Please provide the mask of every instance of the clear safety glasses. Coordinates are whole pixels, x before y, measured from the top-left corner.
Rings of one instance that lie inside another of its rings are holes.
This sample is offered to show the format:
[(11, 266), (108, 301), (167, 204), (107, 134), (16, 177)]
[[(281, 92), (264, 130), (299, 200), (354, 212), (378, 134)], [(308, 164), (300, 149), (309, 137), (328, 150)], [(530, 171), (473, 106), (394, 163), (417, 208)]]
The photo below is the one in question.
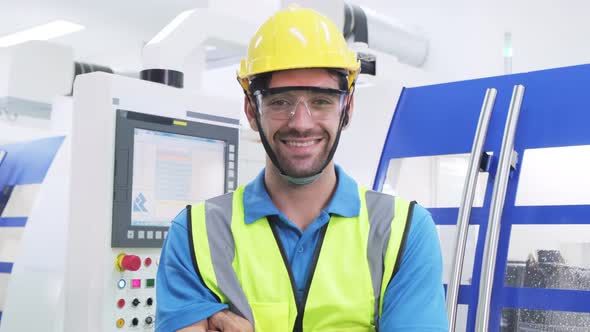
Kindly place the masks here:
[(300, 104), (304, 106), (310, 116), (315, 120), (321, 120), (337, 118), (339, 117), (344, 108), (348, 92), (344, 90), (314, 87), (281, 87), (279, 88), (272, 88), (256, 91), (253, 93), (257, 108), (261, 116), (279, 120), (287, 120), (292, 118), (298, 110)]

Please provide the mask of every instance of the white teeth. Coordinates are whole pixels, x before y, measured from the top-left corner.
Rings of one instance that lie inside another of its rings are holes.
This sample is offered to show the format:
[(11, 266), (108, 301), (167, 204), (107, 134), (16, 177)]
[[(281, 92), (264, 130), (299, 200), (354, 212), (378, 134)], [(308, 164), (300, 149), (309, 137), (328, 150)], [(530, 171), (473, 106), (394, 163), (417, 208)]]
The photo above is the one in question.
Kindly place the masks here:
[(292, 146), (300, 147), (304, 147), (309, 146), (315, 144), (316, 141), (314, 140), (310, 141), (306, 141), (304, 142), (296, 141), (286, 141), (286, 144)]

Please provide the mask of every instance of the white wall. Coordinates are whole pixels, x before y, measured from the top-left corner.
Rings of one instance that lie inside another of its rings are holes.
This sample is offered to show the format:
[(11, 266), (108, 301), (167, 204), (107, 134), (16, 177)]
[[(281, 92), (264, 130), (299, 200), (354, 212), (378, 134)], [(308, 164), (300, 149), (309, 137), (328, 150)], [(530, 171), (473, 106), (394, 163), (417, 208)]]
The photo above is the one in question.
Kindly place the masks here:
[(589, 63), (590, 59), (590, 49), (587, 44), (587, 37), (590, 33), (590, 22), (587, 15), (590, 10), (590, 2), (581, 0), (559, 1), (543, 0), (537, 1), (530, 0), (515, 2), (513, 15), (508, 26), (513, 29), (514, 60), (514, 67), (516, 71), (527, 71)]
[(428, 59), (423, 68), (429, 73), (436, 74), (442, 82), (498, 75), (503, 74), (503, 57), (502, 52), (504, 32), (512, 32), (513, 58), (513, 73), (586, 63), (590, 62), (590, 49), (585, 44), (586, 37), (590, 31), (590, 23), (587, 18), (590, 7), (590, 2), (582, 0), (559, 1), (553, 0), (525, 0), (513, 1), (507, 0), (485, 1), (451, 0), (442, 2), (435, 0), (397, 1), (353, 0), (353, 2), (373, 9), (384, 15), (395, 18), (405, 23), (420, 28), (430, 40), (431, 46)]

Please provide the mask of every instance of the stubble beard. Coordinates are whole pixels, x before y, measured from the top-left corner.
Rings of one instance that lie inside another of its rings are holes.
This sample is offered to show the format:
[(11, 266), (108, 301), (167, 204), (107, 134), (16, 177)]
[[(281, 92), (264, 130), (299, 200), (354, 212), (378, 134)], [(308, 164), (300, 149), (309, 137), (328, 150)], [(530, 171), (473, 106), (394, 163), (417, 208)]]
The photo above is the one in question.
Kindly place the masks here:
[[(329, 136), (326, 132), (322, 132), (322, 140), (319, 144), (323, 145), (322, 150), (314, 156), (307, 157), (300, 161), (294, 158), (285, 155), (286, 150), (273, 148), (279, 164), (285, 173), (285, 175), (297, 178), (309, 177), (317, 174), (321, 172), (327, 163), (329, 153), (331, 146)], [(292, 137), (302, 138), (309, 137), (317, 137), (318, 135), (305, 134), (305, 135), (298, 134), (290, 136)], [(275, 147), (278, 145), (283, 148), (284, 144), (277, 138), (275, 141)], [(311, 158), (313, 158), (312, 162), (305, 160)], [(281, 137), (289, 137), (289, 135), (285, 135)], [(304, 164), (304, 167), (299, 165)], [(312, 164), (306, 167), (310, 163)]]

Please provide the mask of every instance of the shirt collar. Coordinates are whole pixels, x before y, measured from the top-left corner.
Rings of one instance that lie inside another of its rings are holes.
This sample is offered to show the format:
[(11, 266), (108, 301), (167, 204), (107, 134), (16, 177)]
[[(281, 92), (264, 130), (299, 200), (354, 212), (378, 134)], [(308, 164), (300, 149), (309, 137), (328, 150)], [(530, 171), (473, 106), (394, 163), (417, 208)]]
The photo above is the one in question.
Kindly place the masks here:
[[(254, 180), (245, 187), (243, 197), (245, 221), (247, 225), (270, 215), (280, 215), (279, 211), (273, 203), (269, 196), (264, 183), (265, 170), (263, 169)], [(359, 215), (360, 209), (360, 199), (358, 193), (358, 186), (356, 182), (341, 169), (337, 164), (335, 167), (337, 176), (337, 186), (333, 196), (325, 211), (330, 214), (335, 214), (344, 217), (355, 217)]]

